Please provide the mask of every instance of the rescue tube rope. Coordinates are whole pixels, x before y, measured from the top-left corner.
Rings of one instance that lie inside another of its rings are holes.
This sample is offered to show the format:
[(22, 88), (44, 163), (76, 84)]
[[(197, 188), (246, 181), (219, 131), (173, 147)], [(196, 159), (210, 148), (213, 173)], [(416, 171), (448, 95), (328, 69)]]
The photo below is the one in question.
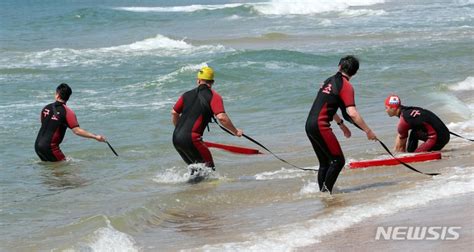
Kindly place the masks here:
[[(276, 158), (281, 161), (295, 168), (306, 171), (318, 171), (318, 169), (304, 168), (297, 166), (293, 164), (278, 156), (262, 144), (257, 141), (254, 139), (244, 134), (242, 134), (242, 136), (261, 147), (267, 151), (271, 154)], [(223, 130), (231, 135), (235, 136), (233, 133), (223, 126), (214, 118), (216, 124)]]

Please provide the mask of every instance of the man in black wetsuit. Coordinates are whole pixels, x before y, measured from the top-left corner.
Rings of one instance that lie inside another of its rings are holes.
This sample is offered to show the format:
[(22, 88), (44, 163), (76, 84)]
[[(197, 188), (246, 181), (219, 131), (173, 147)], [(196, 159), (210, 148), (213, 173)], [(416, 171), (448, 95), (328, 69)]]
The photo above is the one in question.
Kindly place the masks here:
[(345, 159), (339, 143), (330, 126), (330, 122), (334, 120), (340, 127), (346, 137), (350, 137), (350, 131), (345, 125), (342, 120), (336, 113), (339, 108), (341, 108), (341, 112), (346, 120), (353, 123), (365, 132), (369, 140), (376, 140), (376, 136), (367, 125), (359, 114), (355, 106), (354, 95), (354, 89), (349, 81), (357, 72), (359, 68), (359, 61), (353, 56), (346, 56), (339, 61), (339, 71), (324, 82), (318, 92), (317, 96), (309, 113), (306, 123), (306, 132), (320, 163), (318, 174), (318, 181), (319, 187), (322, 192), (328, 191), (331, 193), (338, 176), (345, 163)]
[(66, 104), (69, 98), (72, 93), (72, 89), (67, 84), (63, 83), (57, 87), (55, 97), (55, 102), (47, 105), (42, 110), (40, 115), (41, 127), (38, 133), (35, 143), (35, 151), (42, 161), (50, 161), (52, 162), (65, 160), (65, 156), (60, 149), (59, 146), (63, 139), (67, 128), (71, 128), (74, 133), (82, 137), (95, 139), (100, 142), (105, 142), (105, 138), (102, 136), (93, 134), (79, 127), (79, 125), (75, 114)]
[(171, 112), (172, 116), (172, 121), (175, 126), (173, 134), (173, 143), (175, 148), (182, 158), (187, 164), (204, 163), (207, 167), (214, 168), (214, 164), (212, 156), (208, 148), (202, 140), (202, 136), (205, 129), (213, 116), (215, 116), (223, 126), (235, 135), (239, 137), (243, 134), (242, 130), (235, 127), (230, 119), (225, 112), (222, 98), (212, 87), (214, 83), (214, 72), (212, 68), (208, 67), (204, 67), (197, 73), (197, 87), (183, 94), (175, 104)]
[[(408, 107), (402, 106), (400, 98), (396, 95), (389, 95), (385, 101), (385, 106), (387, 114), (391, 117), (396, 116), (400, 118), (398, 126), (398, 133), (395, 145), (395, 151), (402, 152), (423, 152), (440, 150), (450, 141), (450, 134), (449, 130), (439, 117), (438, 117), (431, 111), (418, 107)], [(418, 147), (418, 141), (422, 141), (425, 142)], [(408, 147), (407, 144), (407, 138), (408, 140)]]

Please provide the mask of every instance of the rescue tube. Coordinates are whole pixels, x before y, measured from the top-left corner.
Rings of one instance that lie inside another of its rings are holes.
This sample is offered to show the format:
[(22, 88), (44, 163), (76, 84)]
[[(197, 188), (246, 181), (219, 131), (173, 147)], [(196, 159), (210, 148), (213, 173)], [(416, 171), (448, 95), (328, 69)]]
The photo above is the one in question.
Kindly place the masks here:
[(234, 153), (247, 155), (260, 154), (262, 153), (257, 149), (250, 148), (238, 146), (223, 144), (211, 142), (204, 141), (204, 143), (207, 147), (212, 148), (217, 148), (228, 151)]
[[(352, 169), (371, 167), (378, 166), (388, 166), (399, 165), (400, 162), (393, 158), (387, 158), (385, 159), (378, 159), (370, 160), (354, 161), (349, 163), (349, 168)], [(437, 160), (441, 159), (441, 152), (426, 152), (424, 153), (418, 153), (411, 155), (398, 157), (396, 158), (406, 163), (419, 162), (434, 160)]]

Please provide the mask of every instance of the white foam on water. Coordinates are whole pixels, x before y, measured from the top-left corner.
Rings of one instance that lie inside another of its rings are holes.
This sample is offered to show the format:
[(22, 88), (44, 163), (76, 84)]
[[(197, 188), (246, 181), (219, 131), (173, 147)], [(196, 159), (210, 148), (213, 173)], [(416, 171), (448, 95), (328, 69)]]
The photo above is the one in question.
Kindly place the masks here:
[(332, 25), (332, 24), (331, 20), (327, 19), (323, 19), (320, 23), (320, 25), (324, 27), (328, 27)]
[(455, 0), (454, 2), (459, 5), (461, 5), (461, 6), (474, 4), (474, 0)]
[(189, 173), (186, 169), (185, 173), (181, 168), (176, 167), (172, 167), (172, 168), (165, 169), (164, 171), (159, 171), (153, 179), (152, 179), (154, 182), (168, 184), (174, 184), (183, 183), (189, 180)]
[(231, 20), (237, 20), (242, 19), (242, 17), (238, 15), (234, 15), (236, 14), (232, 15), (224, 19)]
[[(471, 119), (467, 121), (452, 123), (447, 124), (447, 126), (451, 132), (453, 132), (465, 138), (472, 139), (474, 139), (474, 118), (471, 117)], [(459, 147), (472, 144), (472, 142), (462, 139), (459, 138), (451, 134), (450, 141), (451, 144), (456, 143)]]
[[(301, 170), (297, 169), (293, 169), (281, 168), (280, 170), (269, 172), (265, 172), (254, 175), (255, 179), (258, 180), (266, 180), (283, 179), (287, 179), (303, 177), (308, 175), (308, 172), (306, 171)], [(313, 169), (317, 169), (317, 166), (316, 168), (312, 167), (309, 168)]]
[(159, 87), (166, 83), (177, 80), (177, 76), (184, 73), (191, 72), (196, 72), (203, 67), (204, 67), (209, 65), (205, 62), (201, 62), (203, 63), (196, 64), (192, 64), (184, 66), (180, 68), (179, 69), (167, 74), (159, 76), (158, 78), (152, 81), (143, 82), (129, 85), (125, 86), (126, 89), (136, 89), (137, 87), (141, 87), (141, 88), (153, 86)]
[(109, 251), (140, 251), (135, 246), (135, 242), (132, 237), (124, 233), (120, 232), (115, 229), (110, 227), (102, 228), (95, 231), (94, 234), (96, 236), (96, 240), (92, 242), (89, 246), (92, 251), (102, 251), (100, 252)]
[(341, 13), (341, 16), (349, 17), (368, 16), (379, 16), (384, 15), (387, 13), (383, 10), (379, 10), (363, 9), (359, 9), (355, 10), (346, 10)]
[(226, 64), (226, 67), (229, 67), (239, 69), (243, 67), (258, 67), (262, 66), (266, 69), (272, 70), (289, 69), (297, 69), (311, 71), (319, 71), (320, 69), (319, 67), (315, 66), (302, 64), (298, 64), (293, 62), (269, 61), (259, 62), (260, 61), (247, 61), (243, 62), (231, 62)]
[[(468, 112), (464, 114), (467, 120), (459, 122), (451, 122), (447, 124), (449, 130), (462, 136), (470, 139), (474, 139), (474, 104), (467, 104)], [(460, 91), (469, 91), (474, 90), (474, 77), (468, 77), (464, 80), (450, 87), (450, 89)], [(457, 137), (451, 135), (451, 141)], [(470, 142), (464, 141), (468, 144)]]
[[(205, 166), (205, 164), (190, 164), (185, 172), (183, 169), (178, 167), (174, 167), (166, 169), (163, 171), (159, 171), (155, 177), (152, 180), (157, 183), (168, 184), (176, 184), (188, 182), (192, 179), (197, 175), (206, 179), (220, 179), (219, 174), (214, 171), (210, 168)], [(194, 175), (190, 175), (191, 169), (195, 169), (199, 171)]]
[[(260, 13), (267, 15), (307, 15), (328, 12), (334, 11), (338, 12), (347, 11), (350, 7), (363, 6), (368, 6), (386, 2), (383, 0), (296, 0), (292, 1), (284, 0), (272, 0), (271, 2), (265, 3), (259, 3), (253, 4), (253, 8), (254, 8)], [(379, 12), (373, 12), (373, 14), (379, 15)], [(365, 15), (369, 14), (367, 10)]]
[(135, 252), (140, 250), (136, 245), (136, 243), (132, 236), (117, 230), (112, 226), (108, 218), (105, 215), (104, 217), (106, 221), (107, 227), (102, 227), (94, 231), (88, 242), (81, 242), (79, 246), (81, 251), (85, 251), (110, 252), (120, 251)]
[[(443, 175), (435, 176), (432, 180), (419, 182), (416, 187), (392, 193), (391, 193), (373, 201), (342, 208), (326, 215), (320, 216), (316, 219), (272, 228), (264, 232), (245, 234), (243, 238), (247, 241), (241, 242), (233, 242), (217, 244), (209, 244), (193, 250), (218, 251), (290, 251), (300, 247), (308, 246), (318, 242), (320, 238), (329, 234), (346, 229), (351, 226), (376, 216), (393, 214), (405, 209), (421, 206), (438, 199), (449, 198), (462, 194), (474, 192), (474, 174), (472, 171), (473, 167), (450, 167)], [(315, 186), (310, 183), (304, 186), (310, 189)]]
[(320, 191), (319, 186), (317, 181), (314, 182), (310, 181), (309, 181), (302, 187), (299, 193), (300, 196), (303, 196), (311, 194), (319, 193)]
[(143, 40), (135, 42), (131, 44), (112, 47), (102, 48), (98, 50), (106, 52), (113, 51), (127, 52), (132, 51), (146, 51), (160, 49), (190, 49), (194, 47), (182, 40), (174, 40), (159, 34), (154, 37)]
[[(254, 9), (258, 12), (265, 15), (304, 15), (335, 11), (339, 12), (348, 10), (350, 7), (367, 6), (386, 2), (383, 0), (296, 0), (292, 1), (284, 0), (274, 0), (269, 2), (242, 3), (213, 5), (194, 5), (180, 6), (158, 7), (119, 7), (113, 9), (134, 12), (193, 12), (205, 10), (219, 10), (229, 8), (234, 8), (244, 6), (252, 7)], [(385, 13), (383, 11), (365, 10), (354, 10), (345, 14), (350, 16), (371, 15), (381, 15)]]
[(470, 76), (465, 79), (465, 80), (450, 86), (449, 85), (449, 89), (457, 91), (467, 91), (474, 90), (474, 77), (472, 76)]
[(193, 5), (181, 6), (159, 7), (121, 7), (115, 8), (113, 9), (120, 10), (121, 10), (133, 12), (192, 12), (204, 10), (216, 10), (230, 8), (234, 8), (242, 6), (245, 4), (241, 4), (237, 3), (236, 4), (232, 4), (212, 5)]
[(182, 40), (176, 40), (159, 34), (154, 37), (146, 39), (129, 44), (110, 47), (83, 49), (57, 48), (36, 52), (21, 53), (8, 59), (0, 60), (0, 68), (6, 68), (35, 67), (39, 66), (52, 68), (56, 68), (74, 65), (77, 66), (85, 66), (105, 64), (111, 64), (126, 63), (129, 57), (152, 55), (158, 57), (175, 57), (187, 55), (192, 55), (201, 53), (206, 54), (213, 54), (219, 52), (233, 51), (233, 49), (226, 48), (221, 45), (206, 45), (194, 46)]

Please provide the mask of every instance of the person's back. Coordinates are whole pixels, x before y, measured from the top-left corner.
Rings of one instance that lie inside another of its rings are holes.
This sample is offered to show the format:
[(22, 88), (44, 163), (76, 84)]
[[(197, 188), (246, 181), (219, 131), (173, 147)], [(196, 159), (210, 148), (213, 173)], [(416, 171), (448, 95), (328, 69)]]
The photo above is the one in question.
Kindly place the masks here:
[(180, 119), (175, 127), (173, 135), (173, 143), (178, 144), (185, 142), (189, 143), (190, 140), (196, 140), (201, 137), (204, 131), (211, 119), (213, 114), (210, 105), (214, 92), (204, 85), (199, 86), (182, 94), (183, 103), (183, 107)]
[(72, 93), (72, 89), (65, 83), (61, 83), (56, 89), (55, 97), (56, 101), (48, 105), (43, 108), (40, 115), (41, 123), (41, 127), (38, 133), (35, 143), (35, 151), (42, 161), (50, 161), (52, 162), (65, 160), (65, 156), (60, 150), (59, 146), (63, 140), (67, 128), (70, 128), (77, 135), (87, 138), (92, 138), (104, 143), (107, 140), (102, 136), (93, 134), (79, 127), (79, 125), (75, 113), (65, 105)]
[(337, 72), (336, 74), (325, 80), (319, 91), (308, 116), (306, 124), (306, 128), (307, 132), (313, 132), (317, 129), (329, 128), (331, 121), (339, 108), (345, 113), (345, 107), (354, 106), (353, 93), (353, 88), (347, 77), (341, 74), (341, 72)]
[(38, 133), (35, 143), (35, 150), (40, 158), (44, 161), (57, 161), (62, 160), (65, 158), (58, 145), (62, 142), (67, 128), (74, 128), (79, 126), (74, 113), (63, 103), (57, 101), (44, 107), (41, 113), (41, 127)]
[(419, 107), (406, 107), (402, 106), (402, 114), (405, 120), (409, 121), (409, 124), (416, 128), (423, 128), (429, 125), (431, 127), (437, 132), (448, 132), (449, 134), (449, 130), (447, 127), (439, 117), (435, 114), (429, 110)]
[(339, 143), (330, 126), (330, 122), (334, 120), (340, 127), (346, 137), (351, 137), (351, 132), (336, 113), (339, 108), (345, 118), (366, 132), (368, 140), (376, 140), (375, 135), (362, 118), (355, 107), (353, 87), (349, 81), (357, 72), (359, 68), (359, 60), (353, 56), (349, 55), (340, 59), (337, 73), (326, 80), (320, 88), (307, 118), (305, 129), (309, 140), (319, 161), (318, 182), (320, 191), (325, 192), (327, 191), (331, 193), (338, 176), (345, 163), (345, 158)]
[(412, 130), (413, 134), (417, 134), (416, 140), (417, 139), (424, 141), (431, 139), (436, 142), (433, 145), (421, 146), (417, 149), (417, 144), (413, 142), (408, 144), (407, 151), (410, 152), (418, 152), (434, 150), (440, 150), (449, 142), (450, 138), (449, 130), (447, 127), (438, 116), (429, 110), (418, 107), (407, 107), (401, 106), (401, 113), (398, 132), (405, 132), (410, 129)]
[(239, 137), (243, 134), (242, 130), (235, 128), (235, 127), (225, 112), (222, 98), (217, 92), (212, 89), (214, 82), (214, 72), (212, 68), (206, 66), (200, 69), (197, 75), (197, 87), (181, 95), (173, 107), (171, 112), (172, 118), (172, 122), (175, 127), (173, 134), (173, 145), (181, 157), (188, 165), (198, 163), (202, 163), (209, 167), (214, 169), (214, 164), (211, 152), (202, 140), (202, 134), (214, 115), (220, 123), (234, 134)]

